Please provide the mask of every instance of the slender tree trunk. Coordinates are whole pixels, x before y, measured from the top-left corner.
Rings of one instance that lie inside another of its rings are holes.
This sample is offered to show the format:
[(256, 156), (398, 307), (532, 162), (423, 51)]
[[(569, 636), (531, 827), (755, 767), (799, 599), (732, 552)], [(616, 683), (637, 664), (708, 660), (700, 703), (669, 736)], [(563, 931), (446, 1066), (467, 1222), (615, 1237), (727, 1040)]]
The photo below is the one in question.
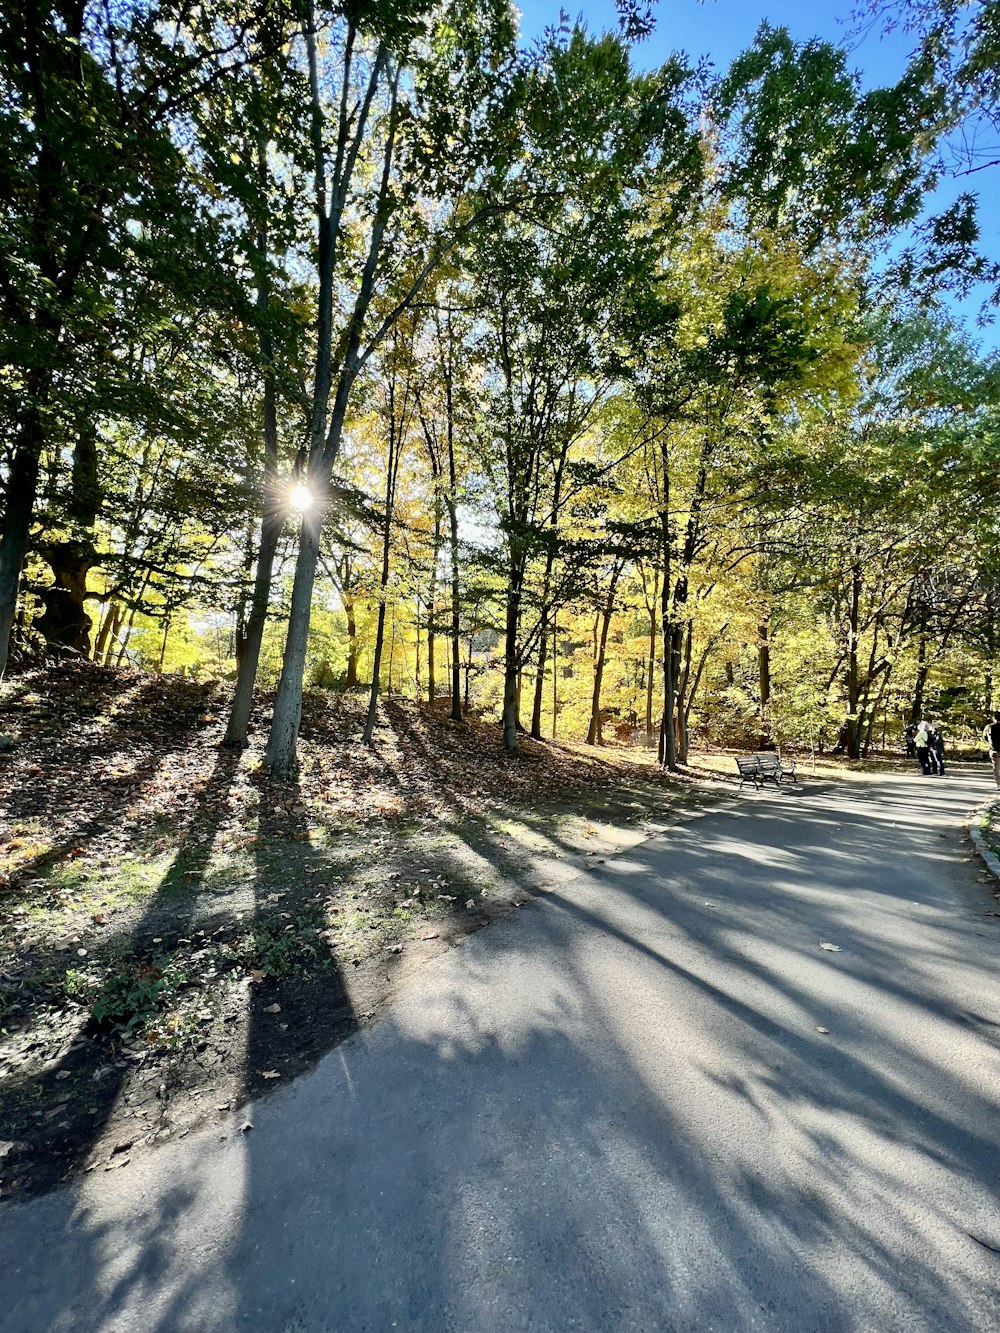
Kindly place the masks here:
[(763, 749), (770, 743), (772, 731), (770, 713), (771, 682), (770, 641), (770, 617), (765, 615), (761, 621), (758, 630), (758, 673), (760, 700), (760, 745)]
[(254, 689), (259, 665), (260, 652), (270, 601), (274, 562), (284, 523), (284, 514), (274, 509), (263, 520), (250, 613), (245, 626), (242, 649), (234, 695), (223, 744), (230, 748), (241, 749), (247, 744)]
[(860, 695), (859, 647), (860, 631), (860, 602), (862, 582), (861, 564), (855, 563), (852, 568), (847, 677), (848, 715), (846, 729), (846, 748), (848, 757), (853, 760), (860, 759), (861, 718), (859, 712), (861, 700)]
[[(381, 566), (379, 588), (379, 612), (368, 709), (363, 734), (363, 744), (371, 746), (377, 714), (377, 706), (380, 687), (380, 668), (384, 637), (387, 592), (389, 581), (392, 528), (397, 472), (402, 451), (402, 426), (396, 420), (395, 389), (394, 382), (390, 379), (389, 406), (389, 428)], [(391, 650), (389, 665), (389, 692), (391, 696), (392, 652)], [(395, 622), (393, 617), (393, 651), (395, 644)]]
[(676, 723), (678, 760), (682, 765), (688, 762), (688, 737), (687, 720), (689, 712), (688, 695), (691, 667), (693, 640), (693, 623), (689, 620), (685, 629), (683, 639), (682, 659), (678, 669), (678, 683), (676, 695)]
[(553, 680), (552, 691), (552, 739), (556, 740), (557, 732), (558, 700), (558, 637), (557, 618), (554, 613), (552, 628), (552, 676)]
[(133, 606), (130, 611), (127, 623), (125, 627), (124, 633), (121, 637), (119, 650), (115, 662), (116, 668), (120, 668), (125, 660), (127, 649), (137, 612), (137, 608)]
[(355, 688), (359, 685), (358, 674), (359, 645), (357, 631), (355, 602), (352, 595), (347, 593), (342, 588), (341, 595), (346, 616), (348, 639), (348, 655), (345, 687), (349, 690)]
[(158, 673), (162, 674), (164, 669), (164, 665), (170, 627), (170, 620), (169, 616), (165, 618), (159, 658), (157, 669)]
[(547, 626), (543, 623), (539, 633), (539, 644), (538, 659), (535, 676), (530, 734), (532, 738), (538, 740), (542, 740), (542, 716), (543, 700), (548, 644)]
[(672, 596), (671, 559), (672, 541), (669, 512), (670, 493), (669, 474), (669, 449), (665, 436), (661, 444), (662, 472), (662, 487), (660, 525), (662, 571), (660, 620), (662, 644), (663, 701), (658, 752), (661, 766), (670, 771), (677, 771), (676, 737), (674, 723), (676, 684), (674, 649), (674, 627), (672, 619)]
[(442, 542), (442, 507), (440, 495), (436, 493), (435, 498), (431, 577), (427, 619), (427, 661), (428, 679), (427, 696), (429, 705), (433, 708), (436, 698), (436, 639), (437, 595), (439, 561)]
[(109, 599), (107, 609), (101, 620), (92, 655), (95, 662), (101, 662), (108, 640), (109, 634), (112, 629), (115, 612), (118, 604), (113, 599)]
[(614, 608), (615, 595), (618, 582), (623, 565), (619, 562), (615, 565), (606, 600), (601, 613), (601, 622), (599, 642), (594, 667), (591, 713), (586, 742), (591, 745), (600, 745), (603, 741), (601, 722), (601, 691), (605, 664), (608, 635)]
[(656, 662), (657, 615), (656, 599), (658, 590), (659, 571), (656, 570), (654, 576), (654, 586), (651, 604), (648, 609), (650, 620), (646, 683), (645, 728), (647, 745), (651, 746), (654, 742), (653, 714), (654, 685)]
[(124, 617), (124, 607), (116, 601), (113, 606), (110, 628), (106, 642), (107, 646), (103, 656), (103, 666), (110, 666), (118, 637)]
[(918, 638), (918, 662), (909, 719), (911, 724), (918, 722), (923, 712), (925, 691), (929, 670), (929, 665), (927, 661), (927, 636), (923, 622)]
[[(260, 652), (269, 606), (274, 563), (286, 516), (286, 506), (279, 492), (278, 463), (278, 420), (273, 341), (269, 325), (270, 286), (266, 275), (269, 258), (269, 239), (266, 227), (262, 226), (257, 234), (257, 247), (261, 273), (257, 299), (257, 313), (260, 321), (258, 339), (263, 367), (263, 436), (264, 456), (261, 529), (250, 612), (245, 624), (238, 653), (237, 680), (223, 744), (228, 748), (242, 749), (247, 743), (254, 688), (259, 667)], [(257, 143), (257, 169), (262, 196), (267, 184), (268, 174), (265, 144)]]
[(504, 651), (504, 689), (502, 719), (504, 747), (510, 754), (517, 751), (518, 709), (517, 698), (519, 670), (518, 655), (518, 634), (520, 622), (521, 577), (519, 572), (513, 571), (510, 576), (506, 604)]

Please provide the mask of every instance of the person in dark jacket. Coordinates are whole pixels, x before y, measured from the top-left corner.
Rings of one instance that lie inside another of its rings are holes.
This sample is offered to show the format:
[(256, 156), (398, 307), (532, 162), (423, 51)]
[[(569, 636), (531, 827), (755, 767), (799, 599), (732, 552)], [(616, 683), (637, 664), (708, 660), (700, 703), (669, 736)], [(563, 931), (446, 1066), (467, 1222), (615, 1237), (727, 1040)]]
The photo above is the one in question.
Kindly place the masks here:
[(932, 770), (936, 775), (941, 776), (945, 775), (944, 753), (945, 745), (943, 735), (940, 726), (933, 724), (930, 739), (930, 751), (929, 756), (932, 766)]
[(994, 712), (992, 721), (984, 728), (984, 738), (988, 741), (993, 768), (995, 781), (998, 790), (1000, 790), (1000, 712)]
[(931, 727), (928, 721), (920, 720), (915, 735), (915, 752), (923, 775), (930, 775), (933, 771), (932, 763), (930, 757), (930, 745)]
[(906, 726), (904, 734), (905, 739), (906, 755), (907, 758), (914, 758), (916, 754), (915, 736), (917, 728), (916, 722), (911, 722)]

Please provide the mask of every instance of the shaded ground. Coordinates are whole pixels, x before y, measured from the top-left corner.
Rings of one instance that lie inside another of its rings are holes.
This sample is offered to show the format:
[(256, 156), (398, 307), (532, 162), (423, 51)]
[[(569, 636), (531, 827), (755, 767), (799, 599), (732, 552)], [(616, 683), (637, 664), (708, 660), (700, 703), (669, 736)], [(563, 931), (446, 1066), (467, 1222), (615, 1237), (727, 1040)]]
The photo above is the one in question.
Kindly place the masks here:
[(359, 746), (360, 701), (318, 694), (306, 700), (301, 775), (295, 784), (273, 783), (260, 769), (264, 716), (257, 716), (252, 746), (240, 757), (220, 749), (227, 699), (222, 687), (102, 669), (83, 662), (13, 677), (0, 699), (0, 1196), (47, 1188), (77, 1170), (119, 1169), (152, 1144), (182, 1135), (206, 1117), (227, 1117), (250, 1097), (308, 1068), (339, 1039), (380, 1012), (403, 977), (484, 924), (577, 873), (582, 864), (644, 838), (650, 818), (678, 818), (705, 794), (708, 773), (670, 780), (616, 752), (527, 743), (517, 760), (504, 755), (496, 727), (474, 722), (462, 727), (398, 701), (385, 707), (373, 752)]
[(971, 766), (938, 783), (903, 775), (742, 795), (684, 829), (675, 825), (512, 913), (416, 975), (381, 1022), (355, 1034), (312, 1071), (215, 1126), (136, 1161), (131, 1169), (87, 1176), (43, 1197), (0, 1205), (1, 1331), (5, 1333), (241, 1333), (404, 1328), (413, 1333), (718, 1330), (728, 1333), (992, 1333), (1000, 1326), (1000, 1181), (996, 1137), (1000, 1058), (1000, 931), (962, 822), (986, 794), (986, 772)]

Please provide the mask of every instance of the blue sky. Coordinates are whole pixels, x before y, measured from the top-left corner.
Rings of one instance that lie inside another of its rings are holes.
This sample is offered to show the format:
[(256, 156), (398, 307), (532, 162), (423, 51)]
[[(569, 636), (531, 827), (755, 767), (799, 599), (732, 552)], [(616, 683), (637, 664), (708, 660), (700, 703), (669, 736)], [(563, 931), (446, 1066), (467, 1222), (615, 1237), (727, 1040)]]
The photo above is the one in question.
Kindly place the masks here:
[[(765, 19), (775, 26), (785, 26), (798, 41), (816, 36), (849, 46), (851, 63), (868, 87), (892, 82), (904, 68), (910, 44), (904, 34), (882, 35), (876, 28), (858, 39), (849, 20), (853, 0), (814, 0), (810, 3), (774, 0), (762, 6), (730, 0), (660, 0), (656, 7), (656, 32), (635, 50), (636, 63), (651, 66), (662, 62), (671, 51), (682, 50), (693, 58), (708, 56), (721, 72), (752, 41), (756, 30)], [(984, 249), (994, 258), (1000, 258), (1000, 168), (967, 178), (942, 182), (934, 207), (943, 207), (964, 191), (979, 194)], [(523, 39), (531, 39), (559, 18), (560, 0), (520, 0)], [(580, 14), (592, 31), (616, 26), (615, 0), (586, 0), (582, 5), (563, 0), (562, 6), (574, 20)], [(1000, 346), (1000, 331), (995, 327), (980, 332), (974, 325), (984, 293), (953, 308), (972, 334), (989, 346)]]

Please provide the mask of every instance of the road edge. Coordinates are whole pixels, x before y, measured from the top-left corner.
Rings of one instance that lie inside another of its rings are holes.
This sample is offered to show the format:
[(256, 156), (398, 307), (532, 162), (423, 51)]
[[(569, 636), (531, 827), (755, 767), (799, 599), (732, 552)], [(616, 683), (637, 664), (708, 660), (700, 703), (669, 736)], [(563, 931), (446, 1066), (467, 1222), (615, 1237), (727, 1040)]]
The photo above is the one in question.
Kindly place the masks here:
[(982, 815), (985, 811), (997, 803), (998, 797), (994, 796), (979, 805), (970, 816), (967, 825), (972, 843), (981, 860), (994, 877), (1000, 880), (1000, 857), (991, 849), (980, 829), (979, 823)]

